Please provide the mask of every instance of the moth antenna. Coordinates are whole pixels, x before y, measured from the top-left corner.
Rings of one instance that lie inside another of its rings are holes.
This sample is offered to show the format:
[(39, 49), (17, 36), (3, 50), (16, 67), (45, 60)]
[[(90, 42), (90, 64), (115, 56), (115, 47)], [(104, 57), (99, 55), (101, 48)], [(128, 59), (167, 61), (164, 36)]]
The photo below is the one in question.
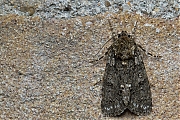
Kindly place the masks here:
[(137, 20), (134, 24), (134, 28), (132, 32), (132, 35), (133, 33), (136, 38), (136, 33), (135, 35), (137, 27)]
[(113, 38), (111, 38), (107, 41), (106, 42), (96, 54), (95, 53), (95, 57), (98, 53), (99, 55), (99, 53), (102, 49), (103, 47), (104, 49), (104, 46)]
[(110, 30), (112, 31), (112, 38), (109, 39), (109, 40), (105, 42), (105, 43), (97, 53), (96, 52), (95, 56), (99, 54), (99, 53), (102, 49), (102, 47), (103, 49), (105, 45), (112, 39), (115, 41), (115, 38), (114, 37), (118, 35), (115, 35), (115, 32), (113, 32), (113, 28), (111, 24), (109, 19), (108, 18), (108, 22), (110, 26)]
[(115, 31), (114, 33), (112, 25), (109, 19), (108, 20), (108, 24), (109, 22), (110, 29), (112, 33), (112, 38), (115, 42), (115, 37), (114, 39), (115, 35)]

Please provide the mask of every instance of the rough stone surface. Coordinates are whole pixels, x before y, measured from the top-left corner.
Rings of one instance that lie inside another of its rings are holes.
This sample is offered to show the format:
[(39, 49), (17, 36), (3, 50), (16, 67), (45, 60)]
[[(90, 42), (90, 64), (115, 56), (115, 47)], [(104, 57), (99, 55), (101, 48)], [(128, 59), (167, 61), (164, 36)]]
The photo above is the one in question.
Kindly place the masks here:
[(121, 12), (136, 12), (136, 13), (141, 15), (145, 14), (152, 17), (159, 17), (167, 19), (171, 19), (179, 16), (180, 14), (180, 1), (178, 0), (147, 0), (112, 0), (60, 0), (1, 0), (0, 3), (0, 15), (13, 14), (23, 15), (30, 16), (38, 16), (44, 19), (53, 18), (71, 18), (79, 16), (89, 16), (95, 15), (109, 11), (110, 12), (116, 13)]
[(136, 116), (127, 112), (119, 118), (126, 119), (139, 119), (143, 120), (154, 119), (172, 119), (174, 120), (179, 118), (179, 77), (180, 79), (179, 70), (180, 66), (179, 62), (180, 24), (179, 18), (172, 20), (166, 20), (159, 18), (150, 18), (146, 16), (142, 16), (135, 14), (120, 14), (106, 13), (95, 16), (77, 17), (72, 19), (66, 20), (52, 18), (48, 20), (43, 20), (38, 17), (30, 17), (20, 16), (12, 14), (6, 15), (0, 17), (0, 110), (0, 119), (79, 119), (106, 119), (102, 116), (100, 107), (101, 95), (101, 85), (93, 85), (102, 79), (105, 67), (105, 63), (103, 60), (99, 61), (95, 64), (89, 62), (104, 54), (106, 47), (96, 56), (94, 56), (102, 47), (105, 42), (112, 37), (108, 21), (109, 17), (114, 28), (114, 32), (117, 33), (126, 30), (130, 35), (135, 27), (133, 23), (137, 22), (135, 31), (136, 43), (138, 43), (142, 46), (149, 52), (153, 54), (162, 56), (161, 60), (153, 57), (145, 55), (144, 61), (151, 86), (153, 105), (153, 110), (151, 114), (147, 116)]

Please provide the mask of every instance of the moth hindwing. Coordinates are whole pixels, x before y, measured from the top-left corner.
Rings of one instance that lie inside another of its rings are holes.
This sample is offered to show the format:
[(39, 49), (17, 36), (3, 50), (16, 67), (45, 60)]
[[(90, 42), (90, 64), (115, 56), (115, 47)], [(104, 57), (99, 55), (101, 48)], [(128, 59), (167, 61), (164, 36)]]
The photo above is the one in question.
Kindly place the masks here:
[(126, 31), (122, 31), (118, 36), (117, 38), (114, 38), (114, 42), (112, 44), (107, 50), (106, 54), (107, 60), (104, 76), (103, 75), (102, 97), (101, 105), (102, 113), (106, 116), (118, 116), (122, 114), (120, 113), (123, 113), (125, 109), (128, 109), (133, 113), (137, 115), (145, 115), (149, 114), (152, 110), (152, 101), (150, 87), (149, 83), (144, 64), (142, 58), (141, 53), (138, 47), (133, 38), (129, 35), (128, 35)]

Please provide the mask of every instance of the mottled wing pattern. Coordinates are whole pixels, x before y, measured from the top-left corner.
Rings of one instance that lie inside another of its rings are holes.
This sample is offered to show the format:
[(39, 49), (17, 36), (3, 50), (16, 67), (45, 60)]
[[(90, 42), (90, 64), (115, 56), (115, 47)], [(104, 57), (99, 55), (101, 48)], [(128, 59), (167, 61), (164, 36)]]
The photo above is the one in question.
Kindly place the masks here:
[(118, 80), (119, 78), (120, 77), (115, 64), (116, 63), (115, 54), (114, 56), (114, 51), (110, 48), (108, 52), (107, 53), (107, 62), (103, 79), (102, 94), (102, 99), (101, 103), (102, 113), (106, 116), (116, 116), (121, 114), (126, 108), (122, 100), (123, 99), (123, 95), (120, 92), (120, 84), (121, 80)]
[(146, 115), (150, 113), (152, 109), (152, 104), (151, 93), (149, 84), (148, 79), (142, 58), (138, 49), (137, 47), (134, 51), (134, 57), (131, 58), (126, 60), (122, 60), (115, 55), (115, 51), (110, 47), (108, 51), (106, 56), (108, 57), (104, 75), (103, 79), (102, 96), (101, 106), (103, 114), (106, 116), (117, 116), (121, 114), (126, 109), (128, 109), (135, 114), (140, 115)]
[(140, 54), (140, 52), (137, 48), (137, 50), (135, 50), (135, 59), (134, 70), (132, 72), (134, 77), (132, 78), (132, 82), (130, 95), (130, 101), (128, 107), (129, 110), (134, 113), (138, 115), (145, 115), (149, 114), (152, 110), (152, 101), (150, 88), (148, 79), (145, 68), (142, 58)]

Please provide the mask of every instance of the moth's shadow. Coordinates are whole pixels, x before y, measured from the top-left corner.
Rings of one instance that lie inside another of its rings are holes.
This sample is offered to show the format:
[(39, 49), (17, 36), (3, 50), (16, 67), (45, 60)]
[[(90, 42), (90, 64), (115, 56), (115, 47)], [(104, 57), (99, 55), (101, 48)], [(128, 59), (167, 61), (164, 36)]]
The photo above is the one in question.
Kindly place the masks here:
[(125, 111), (121, 114), (117, 116), (111, 118), (119, 119), (122, 118), (120, 119), (127, 118), (133, 118), (137, 116), (137, 115), (131, 112), (130, 110), (126, 109), (127, 110), (123, 110)]

